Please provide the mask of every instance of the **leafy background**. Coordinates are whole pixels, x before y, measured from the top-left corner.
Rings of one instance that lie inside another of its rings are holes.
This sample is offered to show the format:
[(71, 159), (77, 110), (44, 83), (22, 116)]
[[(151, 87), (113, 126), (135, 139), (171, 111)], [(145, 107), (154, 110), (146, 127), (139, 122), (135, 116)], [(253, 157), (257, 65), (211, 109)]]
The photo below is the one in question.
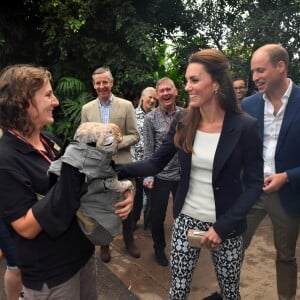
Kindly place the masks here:
[(300, 0), (292, 1), (275, 0), (265, 1), (204, 1), (154, 0), (150, 1), (138, 0), (133, 1), (111, 0), (22, 0), (2, 0), (0, 14), (0, 68), (17, 63), (32, 63), (46, 66), (51, 72), (54, 79), (53, 86), (61, 104), (56, 113), (56, 124), (49, 129), (56, 132), (65, 139), (70, 139), (80, 119), (80, 111), (83, 104), (95, 97), (91, 82), (91, 74), (98, 66), (110, 66), (115, 80), (114, 93), (134, 102), (140, 95), (141, 90), (147, 86), (154, 86), (157, 79), (163, 76), (170, 76), (175, 82), (183, 100), (188, 101), (184, 89), (184, 74), (187, 61), (190, 54), (202, 48), (214, 47), (224, 52), (230, 60), (232, 76), (243, 76), (248, 83), (250, 92), (254, 91), (249, 65), (250, 58), (253, 51), (265, 43), (281, 43), (288, 51), (290, 55), (289, 75), (296, 83), (300, 83), (300, 41), (299, 37), (300, 19)]

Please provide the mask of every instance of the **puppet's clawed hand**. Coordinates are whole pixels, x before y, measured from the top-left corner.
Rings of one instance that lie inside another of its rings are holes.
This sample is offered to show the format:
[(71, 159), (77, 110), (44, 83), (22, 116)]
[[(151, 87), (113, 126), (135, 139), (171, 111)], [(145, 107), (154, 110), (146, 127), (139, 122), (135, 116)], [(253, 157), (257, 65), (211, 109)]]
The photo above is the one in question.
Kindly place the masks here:
[(104, 181), (104, 185), (107, 189), (120, 193), (126, 192), (124, 191), (128, 190), (132, 190), (135, 188), (130, 180), (118, 180), (115, 178), (109, 178)]

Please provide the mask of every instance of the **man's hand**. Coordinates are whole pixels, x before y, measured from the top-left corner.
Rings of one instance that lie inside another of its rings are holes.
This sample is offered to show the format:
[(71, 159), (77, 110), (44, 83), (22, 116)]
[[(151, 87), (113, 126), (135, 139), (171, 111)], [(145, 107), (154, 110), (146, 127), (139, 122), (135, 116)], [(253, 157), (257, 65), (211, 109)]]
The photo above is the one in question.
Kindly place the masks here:
[(124, 200), (120, 201), (115, 204), (115, 208), (119, 208), (114, 212), (119, 215), (119, 217), (123, 219), (124, 220), (127, 218), (133, 207), (134, 198), (134, 194), (135, 194), (133, 190), (128, 190), (121, 194), (124, 196)]
[(263, 191), (267, 193), (275, 192), (279, 190), (287, 181), (288, 183), (288, 176), (286, 172), (281, 172), (283, 173), (279, 173), (273, 174), (269, 176), (264, 179), (264, 184)]

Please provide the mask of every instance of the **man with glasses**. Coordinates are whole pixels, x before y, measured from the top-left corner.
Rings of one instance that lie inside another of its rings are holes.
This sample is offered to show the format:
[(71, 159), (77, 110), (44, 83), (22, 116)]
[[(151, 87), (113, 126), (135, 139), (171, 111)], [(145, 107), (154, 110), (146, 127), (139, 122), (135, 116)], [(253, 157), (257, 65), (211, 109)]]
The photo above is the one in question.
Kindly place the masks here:
[(233, 85), (237, 100), (239, 104), (246, 95), (248, 90), (248, 88), (246, 84), (244, 79), (240, 77), (237, 77), (233, 79)]

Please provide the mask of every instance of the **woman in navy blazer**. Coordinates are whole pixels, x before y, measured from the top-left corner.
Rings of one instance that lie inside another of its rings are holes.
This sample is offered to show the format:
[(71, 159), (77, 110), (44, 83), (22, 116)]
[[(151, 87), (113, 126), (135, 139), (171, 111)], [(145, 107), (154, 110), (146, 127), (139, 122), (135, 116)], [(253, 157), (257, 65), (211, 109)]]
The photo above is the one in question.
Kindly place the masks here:
[[(240, 299), (239, 286), (240, 272), (242, 257), (242, 234), (246, 228), (246, 217), (247, 213), (262, 191), (263, 183), (263, 160), (261, 155), (262, 143), (259, 136), (257, 120), (241, 112), (238, 106), (229, 72), (229, 65), (227, 59), (220, 51), (213, 49), (207, 49), (194, 53), (190, 58), (186, 73), (186, 90), (189, 95), (189, 107), (184, 111), (179, 113), (173, 123), (164, 142), (158, 150), (147, 160), (125, 165), (120, 172), (119, 177), (144, 176), (153, 175), (160, 172), (177, 151), (181, 165), (181, 178), (174, 203), (174, 222), (172, 231), (171, 252), (171, 265), (172, 281), (168, 299), (186, 299), (189, 294), (192, 275), (200, 254), (201, 247), (206, 247), (210, 249), (221, 293), (220, 299)], [(204, 236), (198, 239), (195, 247), (188, 242), (188, 229), (194, 229), (205, 231)]]

